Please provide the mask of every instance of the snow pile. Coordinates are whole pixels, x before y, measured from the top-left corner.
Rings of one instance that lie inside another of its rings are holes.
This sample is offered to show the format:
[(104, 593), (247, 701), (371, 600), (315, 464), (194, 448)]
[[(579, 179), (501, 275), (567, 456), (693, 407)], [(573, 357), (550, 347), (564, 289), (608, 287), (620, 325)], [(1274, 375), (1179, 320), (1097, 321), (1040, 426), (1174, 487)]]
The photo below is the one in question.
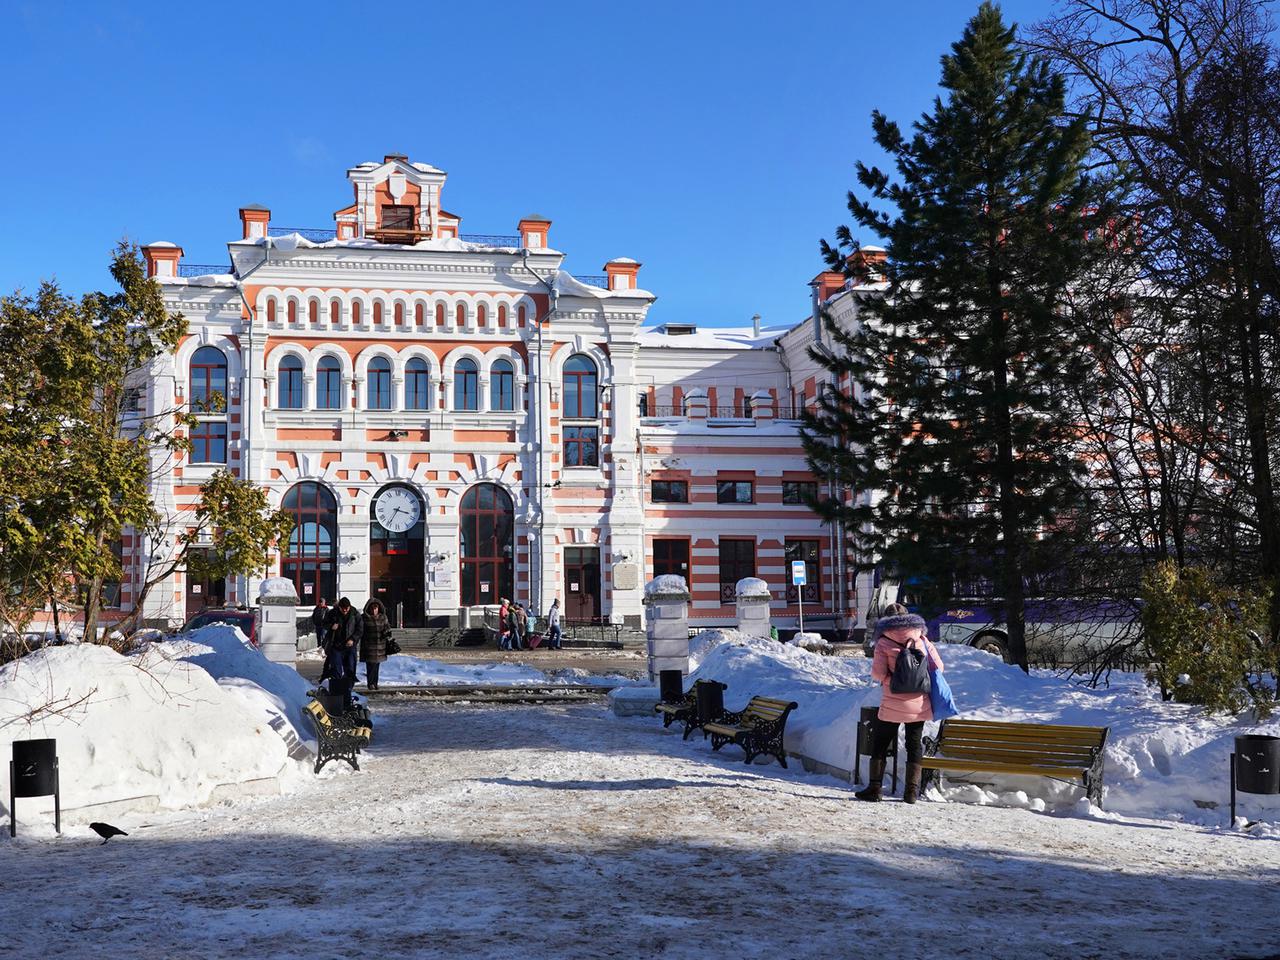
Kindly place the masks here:
[[(266, 661), (234, 628), (223, 625), (196, 631), (187, 642), (144, 644), (138, 652), (123, 656), (104, 646), (79, 644), (46, 648), (0, 668), (0, 755), (8, 756), (13, 739), (57, 738), (63, 808), (72, 823), (81, 818), (74, 808), (123, 802), (129, 807), (181, 808), (208, 802), (220, 786), (264, 779), (301, 776), (302, 766), (289, 760), (291, 725), (277, 719), (274, 727), (269, 706), (297, 715), (297, 697), (305, 698), (305, 682), (294, 673), (292, 685), (274, 672), (287, 669)], [(23, 802), (19, 816), (53, 808), (51, 799)]]
[(824, 652), (832, 649), (833, 645), (819, 634), (807, 632), (797, 632), (789, 639), (788, 643), (813, 652)]
[(762, 578), (748, 577), (738, 581), (735, 588), (735, 595), (740, 598), (761, 599), (770, 600), (771, 596), (768, 585)]
[(688, 598), (689, 592), (685, 579), (678, 575), (664, 574), (656, 577), (647, 583), (644, 589), (644, 596), (648, 599), (671, 597), (679, 597)]
[[(944, 645), (940, 651), (962, 718), (1109, 727), (1104, 766), (1106, 813), (1169, 819), (1219, 827), (1226, 822), (1229, 793), (1228, 760), (1235, 736), (1248, 733), (1280, 735), (1280, 717), (1259, 725), (1250, 719), (1207, 716), (1199, 707), (1162, 702), (1137, 674), (1113, 674), (1110, 688), (1091, 690), (1042, 670), (1028, 675), (994, 657), (967, 647)], [(839, 769), (852, 770), (859, 708), (880, 704), (880, 686), (871, 680), (869, 660), (821, 656), (791, 645), (737, 635), (730, 631), (706, 631), (693, 641), (698, 665), (688, 680), (713, 679), (726, 683), (725, 707), (737, 711), (755, 694), (794, 700), (800, 705), (787, 721), (786, 748)], [(1070, 803), (1087, 812), (1079, 786), (1042, 778), (981, 776), (982, 783), (965, 784), (959, 775), (950, 777), (942, 794), (949, 798), (1038, 809)], [(1240, 794), (1241, 813), (1263, 821), (1254, 832), (1280, 833), (1280, 798)], [(936, 724), (929, 724), (925, 735), (936, 733)]]
[[(522, 663), (453, 664), (401, 654), (392, 656), (382, 663), (379, 673), (379, 687), (415, 686), (478, 685), (512, 686), (549, 683), (553, 685), (566, 683), (610, 686), (635, 682), (625, 677), (590, 674), (580, 670), (566, 669), (547, 673)], [(357, 675), (362, 682), (365, 678), (365, 665), (360, 663)]]
[(287, 599), (296, 603), (298, 599), (296, 590), (292, 580), (276, 577), (264, 579), (259, 590), (259, 599), (275, 598), (280, 599)]
[(712, 628), (701, 631), (689, 641), (689, 671), (695, 670), (712, 650), (722, 643), (743, 642), (748, 642), (755, 639), (732, 628)]

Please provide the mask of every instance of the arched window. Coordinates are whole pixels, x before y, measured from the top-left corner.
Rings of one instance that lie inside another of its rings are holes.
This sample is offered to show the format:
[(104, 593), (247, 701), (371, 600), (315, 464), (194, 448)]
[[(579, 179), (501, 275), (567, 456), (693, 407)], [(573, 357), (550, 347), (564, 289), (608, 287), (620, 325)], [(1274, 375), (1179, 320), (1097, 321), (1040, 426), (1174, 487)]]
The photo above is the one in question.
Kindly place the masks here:
[(294, 582), (301, 606), (313, 606), (321, 596), (332, 601), (336, 595), (337, 508), (336, 499), (328, 489), (316, 483), (306, 482), (295, 485), (287, 492), (281, 507), (291, 515), (294, 524), (282, 563), (282, 576)]
[(514, 402), (514, 369), (510, 361), (502, 359), (495, 362), (492, 367), (490, 376), (491, 396), (490, 409), (496, 411), (511, 411), (515, 409)]
[(497, 311), (497, 323), (499, 327), (506, 327), (508, 322), (508, 317), (507, 306), (504, 304), (499, 304)]
[(435, 311), (435, 322), (437, 327), (443, 327), (445, 323), (446, 313), (446, 309), (444, 303), (437, 303)]
[(281, 360), (278, 370), (278, 407), (284, 409), (301, 409), (304, 405), (304, 381), (303, 364), (300, 358), (290, 355)]
[(420, 357), (411, 359), (406, 363), (405, 378), (405, 408), (411, 410), (430, 410), (430, 368), (426, 361)]
[(370, 361), (367, 370), (368, 400), (368, 409), (375, 410), (388, 410), (392, 408), (392, 389), (391, 366), (390, 361), (384, 357), (376, 357)]
[(463, 358), (456, 363), (454, 375), (454, 409), (460, 411), (478, 411), (478, 366), (472, 358)]
[(460, 504), (460, 575), (461, 601), (463, 605), (496, 604), (503, 598), (511, 598), (513, 590), (514, 509), (512, 499), (502, 488), (492, 484), (480, 484), (467, 491)]
[(580, 354), (572, 357), (565, 364), (563, 377), (564, 393), (563, 416), (568, 419), (594, 419), (598, 417), (598, 376), (596, 364), (588, 357)]
[(455, 319), (456, 325), (460, 327), (465, 326), (466, 320), (466, 306), (462, 303), (457, 303), (455, 310)]
[(227, 361), (221, 350), (211, 346), (204, 346), (195, 351), (190, 364), (190, 382), (189, 405), (193, 413), (223, 413), (226, 408), (227, 384)]
[(321, 358), (317, 367), (316, 382), (316, 406), (320, 409), (343, 409), (343, 377), (341, 364), (336, 357), (326, 356)]

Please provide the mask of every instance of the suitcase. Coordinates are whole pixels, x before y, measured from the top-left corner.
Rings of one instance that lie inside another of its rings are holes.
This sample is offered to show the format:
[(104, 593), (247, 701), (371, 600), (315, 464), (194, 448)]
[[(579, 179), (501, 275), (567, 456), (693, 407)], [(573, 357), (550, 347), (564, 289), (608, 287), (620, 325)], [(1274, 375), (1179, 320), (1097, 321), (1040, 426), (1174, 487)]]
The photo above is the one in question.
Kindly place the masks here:
[(536, 649), (542, 642), (544, 638), (544, 635), (540, 633), (535, 633), (528, 636), (528, 645), (530, 649)]

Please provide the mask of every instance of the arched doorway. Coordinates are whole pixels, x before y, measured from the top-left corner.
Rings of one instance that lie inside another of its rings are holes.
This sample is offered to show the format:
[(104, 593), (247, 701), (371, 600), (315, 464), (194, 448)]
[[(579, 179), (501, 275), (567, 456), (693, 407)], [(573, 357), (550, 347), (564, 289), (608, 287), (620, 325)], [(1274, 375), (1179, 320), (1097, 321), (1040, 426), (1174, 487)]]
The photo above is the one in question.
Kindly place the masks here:
[(315, 482), (304, 482), (295, 485), (286, 492), (281, 508), (290, 514), (294, 522), (281, 570), (282, 577), (293, 582), (302, 606), (312, 606), (323, 596), (331, 603), (336, 601), (337, 504), (334, 495), (325, 487)]
[(511, 497), (498, 485), (487, 483), (473, 487), (463, 496), (460, 507), (460, 593), (462, 606), (497, 604), (501, 598), (512, 598), (514, 591), (514, 507)]
[(425, 612), (424, 601), (425, 570), (424, 559), (424, 512), (422, 499), (415, 489), (403, 484), (394, 484), (382, 488), (372, 500), (370, 522), (370, 597), (381, 600), (393, 625), (416, 627), (423, 625)]

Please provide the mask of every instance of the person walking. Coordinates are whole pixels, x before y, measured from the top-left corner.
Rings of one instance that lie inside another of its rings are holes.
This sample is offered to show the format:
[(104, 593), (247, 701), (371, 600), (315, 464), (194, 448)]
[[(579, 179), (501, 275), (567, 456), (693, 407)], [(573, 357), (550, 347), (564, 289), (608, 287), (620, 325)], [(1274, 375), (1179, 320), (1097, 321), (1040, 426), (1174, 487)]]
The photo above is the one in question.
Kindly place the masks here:
[(318, 598), (318, 601), (311, 614), (311, 619), (314, 629), (317, 647), (324, 649), (328, 630), (326, 622), (330, 609), (324, 596)]
[(328, 634), (326, 652), (326, 665), (329, 676), (330, 692), (344, 696), (344, 711), (350, 709), (352, 704), (352, 690), (355, 680), (359, 643), (363, 630), (363, 621), (360, 613), (353, 608), (348, 598), (343, 597), (327, 616)]
[(509, 634), (509, 643), (507, 649), (520, 649), (520, 633), (519, 604), (513, 601), (510, 605), (508, 612), (507, 623)]
[(362, 633), (360, 643), (360, 659), (365, 665), (367, 690), (374, 691), (378, 689), (380, 664), (387, 659), (387, 643), (391, 636), (391, 627), (382, 602), (376, 598), (372, 598), (366, 603), (362, 616)]
[(867, 787), (854, 794), (858, 800), (876, 802), (882, 800), (882, 785), (889, 749), (897, 740), (900, 724), (905, 724), (907, 758), (903, 801), (912, 805), (918, 800), (922, 775), (922, 737), (924, 723), (933, 719), (929, 691), (896, 693), (891, 688), (899, 657), (908, 649), (919, 651), (925, 655), (928, 671), (944, 670), (935, 645), (927, 638), (925, 621), (919, 616), (908, 612), (905, 606), (896, 603), (887, 606), (875, 626), (875, 643), (871, 677), (882, 685), (882, 698), (876, 721)]
[(510, 601), (503, 597), (498, 614), (498, 622), (499, 646), (501, 650), (510, 650), (510, 629), (508, 621), (510, 610)]
[(547, 616), (548, 632), (548, 648), (554, 650), (561, 650), (562, 640), (560, 621), (560, 601), (558, 597), (553, 600)]
[(524, 649), (529, 647), (529, 621), (528, 610), (525, 605), (517, 603), (517, 610), (518, 636), (519, 648)]

